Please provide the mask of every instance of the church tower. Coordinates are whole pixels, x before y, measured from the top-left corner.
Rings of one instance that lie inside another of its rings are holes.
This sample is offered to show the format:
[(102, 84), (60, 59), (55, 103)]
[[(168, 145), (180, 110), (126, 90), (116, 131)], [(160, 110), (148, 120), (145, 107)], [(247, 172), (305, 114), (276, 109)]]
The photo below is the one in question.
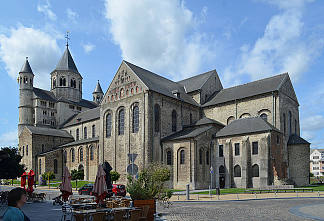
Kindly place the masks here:
[(24, 127), (30, 125), (34, 125), (33, 106), (33, 82), (34, 76), (33, 72), (31, 68), (27, 57), (25, 62), (20, 72), (19, 73), (17, 81), (18, 81), (19, 87), (19, 116), (18, 131), (18, 135), (20, 134)]
[[(57, 98), (64, 98), (71, 101), (78, 102), (82, 99), (82, 77), (77, 68), (75, 64), (69, 49), (68, 41), (67, 40), (66, 48), (64, 53), (56, 67), (51, 73), (51, 90)], [(66, 38), (68, 39), (68, 35)]]
[(99, 105), (101, 101), (103, 98), (104, 94), (102, 90), (101, 86), (99, 82), (99, 79), (96, 86), (96, 87), (93, 93), (92, 92), (93, 96), (93, 102), (94, 102)]

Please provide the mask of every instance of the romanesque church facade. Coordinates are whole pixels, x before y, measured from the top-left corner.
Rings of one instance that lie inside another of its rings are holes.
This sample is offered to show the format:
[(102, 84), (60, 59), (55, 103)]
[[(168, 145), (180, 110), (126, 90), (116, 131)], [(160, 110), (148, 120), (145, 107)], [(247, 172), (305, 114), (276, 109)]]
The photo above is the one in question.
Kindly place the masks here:
[[(183, 189), (187, 183), (194, 189), (208, 188), (210, 184), (214, 187), (228, 188), (235, 187), (249, 188), (290, 183), (299, 186), (309, 184), (309, 143), (300, 137), (299, 104), (290, 79), (287, 73), (229, 88), (224, 88), (215, 69), (178, 82), (170, 80), (126, 61), (122, 61), (106, 92), (102, 91), (99, 80), (94, 90), (92, 102), (82, 98), (82, 76), (77, 68), (67, 45), (65, 51), (57, 66), (51, 73), (51, 86), (49, 91), (34, 87), (33, 83), (34, 73), (27, 59), (18, 76), (20, 94), (18, 131), (20, 153), (23, 157), (22, 161), (28, 169), (33, 169), (38, 177), (45, 172), (53, 171), (57, 178), (61, 178), (64, 165), (71, 169), (84, 169), (85, 179), (94, 181), (98, 165), (107, 160), (114, 169), (121, 174), (120, 182), (125, 183), (127, 175), (136, 173), (149, 164), (154, 162), (161, 163), (169, 167), (171, 172), (170, 188)], [(100, 82), (109, 83), (107, 79)]]

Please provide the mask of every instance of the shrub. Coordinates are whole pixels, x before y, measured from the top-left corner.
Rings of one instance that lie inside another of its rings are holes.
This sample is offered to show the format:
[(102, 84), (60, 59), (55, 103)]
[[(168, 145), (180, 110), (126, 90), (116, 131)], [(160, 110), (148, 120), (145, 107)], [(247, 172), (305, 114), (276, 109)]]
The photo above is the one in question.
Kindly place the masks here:
[(84, 178), (84, 170), (75, 170), (75, 169), (71, 171), (71, 176), (72, 180), (83, 180)]
[(110, 171), (111, 179), (112, 182), (116, 181), (120, 178), (120, 174), (116, 171)]
[(52, 180), (55, 179), (55, 175), (54, 172), (50, 171), (48, 172), (46, 172), (42, 174), (42, 179), (46, 181), (48, 181), (48, 179)]

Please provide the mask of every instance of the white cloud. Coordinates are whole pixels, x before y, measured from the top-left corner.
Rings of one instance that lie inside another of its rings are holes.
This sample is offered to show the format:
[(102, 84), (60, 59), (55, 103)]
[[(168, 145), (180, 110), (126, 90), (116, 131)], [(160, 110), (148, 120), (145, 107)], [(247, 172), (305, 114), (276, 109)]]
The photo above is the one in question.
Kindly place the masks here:
[(44, 0), (42, 5), (41, 3), (40, 5), (40, 2), (37, 6), (37, 10), (42, 13), (50, 19), (50, 20), (55, 21), (56, 21), (57, 17), (55, 13), (51, 10), (51, 6), (49, 1), (47, 0), (46, 1)]
[(302, 125), (302, 129), (306, 131), (314, 131), (322, 129), (324, 129), (324, 116), (320, 115), (315, 115), (303, 119)]
[(60, 50), (57, 44), (57, 39), (51, 35), (40, 30), (21, 26), (17, 28), (12, 28), (8, 35), (0, 35), (0, 57), (1, 61), (5, 64), (5, 68), (11, 78), (16, 79), (21, 68), (25, 61), (25, 57), (28, 56), (30, 64), (35, 76), (35, 86), (46, 88), (50, 87), (50, 77), (49, 75), (52, 70), (54, 70), (56, 64), (61, 54)]
[(323, 48), (324, 44), (322, 39), (307, 37), (304, 34), (302, 18), (303, 10), (306, 3), (310, 2), (310, 0), (262, 0), (260, 1), (276, 5), (281, 11), (279, 14), (272, 16), (265, 29), (263, 36), (258, 39), (253, 46), (245, 46), (241, 53), (239, 61), (231, 67), (230, 74), (236, 76), (239, 74), (248, 74), (253, 80), (285, 72), (288, 72), (294, 81), (298, 79), (307, 69), (312, 62)]
[(67, 16), (70, 21), (71, 19), (71, 21), (76, 23), (76, 19), (77, 19), (79, 15), (74, 11), (72, 9), (68, 8), (66, 11)]
[(15, 146), (15, 148), (18, 144), (18, 134), (17, 130), (13, 131), (6, 132), (0, 135), (0, 147)]
[(90, 53), (95, 47), (95, 45), (90, 43), (86, 43), (88, 44), (84, 44), (82, 45), (84, 50), (86, 53)]
[(110, 31), (115, 42), (120, 48), (124, 59), (159, 73), (169, 74), (176, 79), (186, 77), (199, 72), (202, 66), (213, 58), (216, 54), (211, 52), (214, 45), (214, 41), (204, 34), (197, 31), (197, 28), (205, 18), (207, 11), (205, 6), (198, 16), (202, 18), (196, 18), (190, 10), (185, 6), (183, 1), (177, 0), (149, 1), (151, 0), (105, 0), (106, 9), (105, 13), (106, 17), (110, 23)]

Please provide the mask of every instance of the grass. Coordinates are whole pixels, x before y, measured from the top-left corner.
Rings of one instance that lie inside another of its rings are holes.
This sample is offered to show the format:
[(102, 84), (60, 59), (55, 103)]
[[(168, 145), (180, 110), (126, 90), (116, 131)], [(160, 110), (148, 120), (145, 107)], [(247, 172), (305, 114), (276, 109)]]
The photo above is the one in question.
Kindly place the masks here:
[[(242, 188), (231, 188), (227, 189), (221, 189), (220, 192), (222, 194), (229, 194), (244, 193), (246, 189)], [(202, 191), (200, 192), (196, 192), (191, 194), (209, 194), (209, 191)], [(211, 192), (212, 194), (216, 194), (216, 190), (212, 190)]]
[[(82, 181), (78, 180), (77, 183), (77, 188), (79, 188), (85, 185), (86, 184), (93, 183), (95, 182), (87, 181)], [(61, 182), (62, 181), (56, 180), (52, 180), (51, 179), (50, 184), (51, 182), (50, 187), (59, 187), (59, 186)], [(13, 182), (13, 184), (18, 185), (20, 185), (21, 181), (19, 180), (14, 179)], [(74, 180), (71, 181), (72, 187), (72, 188), (76, 188), (76, 181)], [(9, 180), (11, 186), (11, 180)], [(36, 183), (37, 184), (38, 184), (37, 180)], [(27, 187), (27, 182), (26, 185)], [(47, 186), (49, 185), (44, 185)]]

